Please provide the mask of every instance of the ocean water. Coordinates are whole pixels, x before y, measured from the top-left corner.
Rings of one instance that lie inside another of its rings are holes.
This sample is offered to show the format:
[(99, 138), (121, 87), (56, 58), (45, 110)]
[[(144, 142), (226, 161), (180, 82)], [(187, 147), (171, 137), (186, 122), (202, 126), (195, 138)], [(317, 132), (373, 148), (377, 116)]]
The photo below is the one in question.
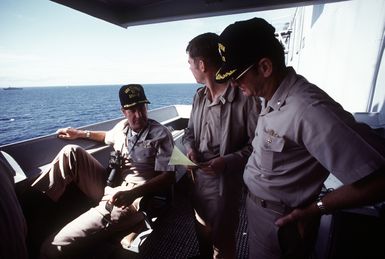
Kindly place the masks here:
[[(102, 86), (80, 86), (58, 87), (25, 87), (21, 90), (4, 90), (0, 89), (0, 146), (6, 144), (46, 135), (54, 133), (58, 128), (65, 127), (79, 127), (107, 120), (121, 117), (120, 106), (118, 92), (121, 85), (104, 85)], [(153, 109), (165, 106), (177, 104), (191, 104), (193, 96), (199, 86), (198, 84), (144, 84), (146, 95), (150, 102), (149, 109)]]

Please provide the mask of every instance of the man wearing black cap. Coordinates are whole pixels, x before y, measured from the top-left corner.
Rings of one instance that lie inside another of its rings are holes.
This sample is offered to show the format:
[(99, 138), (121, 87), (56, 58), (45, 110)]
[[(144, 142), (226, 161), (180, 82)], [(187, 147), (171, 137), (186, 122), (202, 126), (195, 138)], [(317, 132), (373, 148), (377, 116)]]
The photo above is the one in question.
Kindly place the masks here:
[[(244, 181), (249, 191), (247, 201), (249, 258), (307, 258), (312, 251), (317, 231), (320, 216), (338, 209), (373, 203), (385, 199), (385, 159), (384, 155), (385, 145), (384, 140), (374, 134), (368, 126), (356, 122), (351, 114), (346, 111), (323, 91), (296, 73), (294, 69), (285, 65), (283, 48), (274, 35), (275, 29), (263, 19), (255, 18), (250, 20), (237, 22), (228, 26), (220, 35), (219, 49), (224, 63), (216, 75), (216, 80), (220, 82), (230, 80), (234, 87), (239, 87), (246, 96), (259, 96), (265, 98), (265, 105), (260, 114), (253, 142), (253, 151), (245, 168)], [(319, 195), (324, 182), (331, 172), (345, 184), (322, 198)]]
[[(106, 237), (116, 232), (128, 229), (139, 232), (144, 226), (143, 215), (138, 212), (140, 199), (145, 195), (156, 192), (172, 184), (175, 178), (174, 167), (168, 165), (173, 148), (173, 139), (167, 128), (155, 121), (147, 118), (147, 106), (149, 102), (146, 97), (142, 86), (137, 84), (129, 84), (121, 87), (119, 94), (121, 106), (125, 119), (116, 124), (113, 129), (106, 132), (102, 131), (86, 131), (69, 128), (58, 130), (58, 138), (68, 139), (86, 138), (112, 145), (115, 151), (119, 151), (123, 158), (123, 165), (117, 176), (121, 184), (116, 187), (106, 186), (108, 172), (99, 162), (79, 146), (69, 145), (63, 148), (48, 168), (32, 185), (55, 201), (59, 199), (69, 183), (73, 182), (88, 196), (100, 204), (84, 213), (65, 226), (56, 234), (45, 241), (41, 249), (42, 258), (57, 258), (57, 256), (78, 254), (78, 248), (99, 236)], [(130, 246), (131, 236), (129, 235), (121, 241), (123, 247)]]

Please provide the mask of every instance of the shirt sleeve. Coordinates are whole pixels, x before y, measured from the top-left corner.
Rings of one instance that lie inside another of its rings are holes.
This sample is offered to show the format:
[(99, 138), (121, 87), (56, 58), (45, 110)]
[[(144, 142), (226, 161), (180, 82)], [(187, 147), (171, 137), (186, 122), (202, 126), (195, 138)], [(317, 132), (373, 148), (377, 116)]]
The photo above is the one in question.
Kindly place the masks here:
[(195, 149), (196, 145), (195, 146), (194, 126), (194, 118), (196, 117), (195, 113), (197, 112), (198, 107), (199, 97), (198, 93), (196, 93), (193, 99), (193, 103), (191, 112), (187, 127), (187, 128), (184, 129), (184, 133), (182, 137), (182, 142), (186, 150), (191, 149)]
[(380, 153), (381, 148), (385, 148), (384, 142), (372, 132), (369, 126), (356, 122), (353, 116), (349, 113), (344, 111), (342, 107), (334, 105), (328, 105), (328, 103), (311, 104), (303, 110), (305, 110), (299, 124), (300, 124), (299, 131), (302, 137), (303, 142), (310, 154), (314, 157), (330, 172), (346, 184), (356, 181), (368, 175), (378, 169), (385, 164), (384, 156)]
[(112, 129), (106, 132), (105, 138), (104, 140), (105, 144), (110, 145), (114, 145), (116, 141), (118, 135), (122, 133), (126, 123), (126, 120), (121, 120), (123, 121), (118, 122)]
[(162, 127), (163, 131), (160, 138), (159, 139), (157, 147), (157, 153), (155, 161), (155, 165), (154, 170), (157, 171), (175, 171), (175, 167), (170, 165), (169, 164), (174, 145), (174, 142), (171, 133), (164, 127)]

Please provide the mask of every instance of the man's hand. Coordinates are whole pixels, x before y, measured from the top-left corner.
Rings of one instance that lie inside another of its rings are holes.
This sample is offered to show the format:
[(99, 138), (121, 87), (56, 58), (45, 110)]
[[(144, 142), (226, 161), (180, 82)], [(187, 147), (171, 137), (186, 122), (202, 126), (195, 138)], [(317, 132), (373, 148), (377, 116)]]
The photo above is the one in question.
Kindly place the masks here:
[(196, 153), (195, 149), (189, 149), (186, 154), (186, 155), (192, 162), (197, 163), (199, 162), (199, 156), (197, 152)]
[(134, 202), (137, 197), (133, 188), (132, 190), (120, 191), (116, 193), (113, 196), (110, 200), (109, 202), (115, 206), (124, 208), (128, 207)]
[(211, 174), (218, 174), (224, 171), (226, 166), (225, 161), (223, 157), (216, 157), (204, 163), (201, 163), (200, 166), (202, 170), (206, 173)]
[(128, 169), (132, 171), (136, 171), (137, 169), (136, 165), (135, 167), (134, 164), (133, 165), (132, 160), (126, 157), (124, 157), (123, 163), (123, 167), (126, 171)]
[(297, 208), (288, 214), (276, 220), (275, 223), (277, 226), (281, 227), (288, 224), (293, 222), (297, 222), (298, 230), (301, 236), (304, 237), (305, 230), (310, 222), (313, 222), (314, 217), (319, 217), (321, 214), (319, 210), (316, 206), (315, 204), (312, 204), (307, 207), (303, 208)]
[[(187, 150), (186, 156), (193, 162), (196, 164), (198, 164), (199, 159), (199, 155), (197, 151), (194, 149), (191, 149)], [(187, 169), (191, 171), (191, 172), (195, 170), (198, 167), (196, 166), (187, 166)]]
[(302, 209), (296, 208), (298, 209), (294, 209), (293, 211), (286, 215), (276, 220), (275, 224), (280, 227), (284, 226), (285, 225), (298, 220), (302, 218), (303, 218), (303, 214)]
[(62, 128), (57, 130), (56, 133), (57, 134), (59, 138), (71, 140), (76, 139), (80, 137), (81, 137), (83, 131), (78, 130), (78, 129), (68, 127), (66, 128)]

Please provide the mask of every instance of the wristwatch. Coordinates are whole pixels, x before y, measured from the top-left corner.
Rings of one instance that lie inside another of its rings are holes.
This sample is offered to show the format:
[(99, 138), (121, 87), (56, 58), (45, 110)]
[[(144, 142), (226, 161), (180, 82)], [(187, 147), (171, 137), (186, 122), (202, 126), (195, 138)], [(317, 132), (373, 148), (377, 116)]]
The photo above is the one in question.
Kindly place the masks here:
[(89, 130), (86, 130), (85, 132), (85, 136), (88, 140), (89, 139), (91, 134)]
[(321, 197), (318, 197), (316, 203), (317, 206), (321, 212), (322, 216), (323, 214), (327, 214), (326, 211), (326, 206), (323, 204), (322, 199)]

